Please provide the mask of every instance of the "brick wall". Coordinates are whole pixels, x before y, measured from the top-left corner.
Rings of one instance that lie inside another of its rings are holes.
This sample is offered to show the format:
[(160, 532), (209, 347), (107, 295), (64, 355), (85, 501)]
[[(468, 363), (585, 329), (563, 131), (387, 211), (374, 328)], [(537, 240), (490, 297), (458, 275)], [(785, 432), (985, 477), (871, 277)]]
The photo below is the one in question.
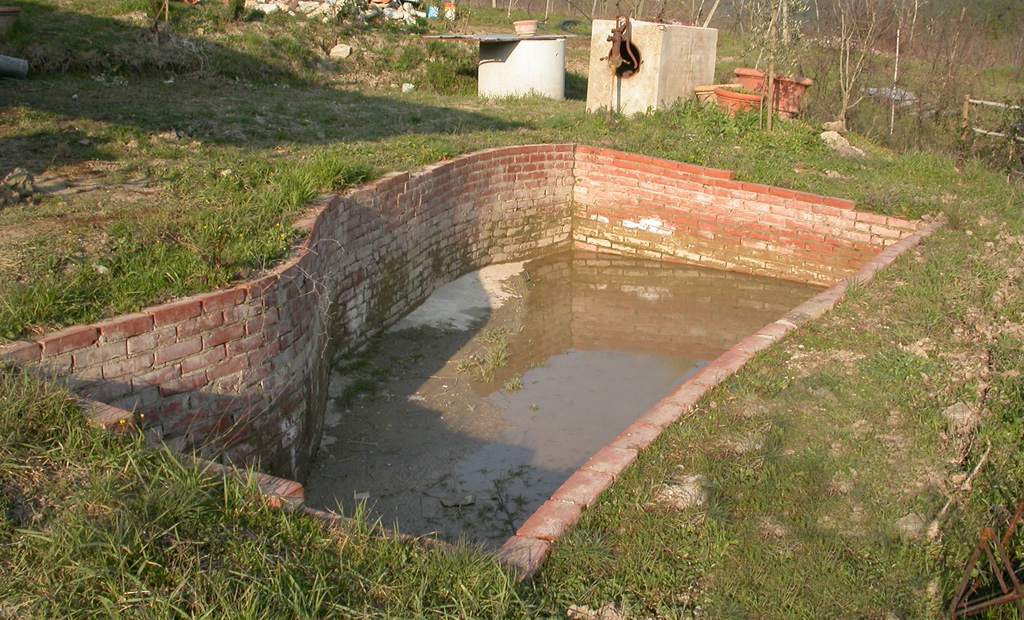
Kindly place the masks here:
[(438, 286), (489, 263), (533, 257), (552, 247), (569, 243), (573, 153), (572, 145), (543, 145), (483, 151), (407, 173), (390, 174), (345, 195), (326, 197), (295, 224), (309, 235), (293, 256), (271, 272), (245, 285), (156, 306), (92, 325), (71, 327), (30, 342), (13, 343), (0, 349), (0, 359), (30, 365), (47, 375), (61, 378), (85, 397), (135, 412), (140, 425), (175, 448), (239, 464), (259, 461), (263, 470), (302, 480), (308, 472), (321, 433), (330, 363), (334, 355), (360, 346), (420, 303)]
[(239, 465), (259, 461), (263, 470), (304, 480), (321, 435), (330, 364), (335, 355), (356, 348), (419, 304), (438, 286), (488, 263), (525, 259), (568, 244), (652, 258), (675, 260), (818, 283), (834, 282), (916, 227), (913, 223), (853, 211), (849, 202), (738, 182), (729, 173), (583, 146), (537, 145), (486, 150), (408, 172), (390, 174), (342, 196), (325, 197), (294, 225), (308, 235), (291, 257), (269, 273), (244, 285), (171, 302), (90, 325), (71, 327), (31, 341), (0, 346), (0, 359), (26, 365), (65, 381), (85, 397), (133, 412), (146, 431), (177, 449)]
[(856, 272), (862, 264), (887, 246), (918, 230), (920, 223), (855, 211), (853, 202), (734, 180), (735, 173), (581, 145), (577, 147), (574, 194), (573, 237), (579, 247), (658, 259), (677, 260), (719, 268), (828, 286)]

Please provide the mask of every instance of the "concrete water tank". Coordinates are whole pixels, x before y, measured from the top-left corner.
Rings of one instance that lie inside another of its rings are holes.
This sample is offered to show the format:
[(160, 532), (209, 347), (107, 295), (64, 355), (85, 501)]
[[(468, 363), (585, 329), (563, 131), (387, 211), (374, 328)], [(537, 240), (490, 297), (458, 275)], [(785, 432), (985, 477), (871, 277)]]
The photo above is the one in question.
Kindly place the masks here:
[(608, 39), (616, 25), (616, 20), (595, 20), (593, 24), (588, 82), (587, 105), (588, 112), (610, 109), (615, 112), (627, 115), (668, 108), (677, 102), (694, 96), (694, 87), (713, 83), (716, 58), (717, 29), (637, 21), (630, 21), (632, 56), (622, 53), (623, 58), (639, 58), (639, 67), (632, 67), (628, 61), (614, 74), (608, 60), (612, 44)]
[(565, 97), (565, 70), (566, 42), (565, 37), (550, 37), (542, 36), (528, 37), (506, 36), (494, 36), (480, 39), (478, 74), (478, 96), (493, 98), (528, 96), (533, 94), (562, 101)]

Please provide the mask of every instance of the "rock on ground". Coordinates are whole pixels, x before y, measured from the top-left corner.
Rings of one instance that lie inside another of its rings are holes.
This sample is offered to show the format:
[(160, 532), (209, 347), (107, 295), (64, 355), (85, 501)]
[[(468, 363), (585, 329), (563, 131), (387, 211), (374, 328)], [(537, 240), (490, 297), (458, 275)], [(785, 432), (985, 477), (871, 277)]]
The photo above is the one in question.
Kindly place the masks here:
[(710, 497), (706, 487), (706, 479), (700, 475), (686, 477), (679, 484), (666, 484), (657, 490), (654, 496), (654, 501), (681, 511), (699, 507), (707, 503)]
[(857, 147), (851, 145), (848, 140), (836, 131), (825, 131), (819, 136), (828, 146), (842, 155), (848, 157), (865, 157), (866, 153)]
[(976, 430), (981, 425), (981, 418), (978, 411), (972, 406), (963, 402), (958, 402), (942, 411), (942, 415), (949, 423), (950, 427), (954, 434), (959, 435), (968, 435)]

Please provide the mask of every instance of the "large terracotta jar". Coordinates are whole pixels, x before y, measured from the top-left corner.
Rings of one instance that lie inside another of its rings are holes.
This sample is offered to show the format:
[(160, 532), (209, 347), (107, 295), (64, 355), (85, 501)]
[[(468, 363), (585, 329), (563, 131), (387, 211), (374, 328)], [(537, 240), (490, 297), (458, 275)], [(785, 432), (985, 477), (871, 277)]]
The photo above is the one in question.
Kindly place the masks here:
[(813, 81), (809, 78), (775, 75), (773, 101), (773, 108), (778, 111), (780, 116), (784, 118), (791, 118), (800, 113), (800, 101), (808, 88), (813, 85)]
[(764, 72), (750, 68), (734, 68), (735, 81), (742, 85), (743, 89), (753, 92), (764, 92), (766, 75)]

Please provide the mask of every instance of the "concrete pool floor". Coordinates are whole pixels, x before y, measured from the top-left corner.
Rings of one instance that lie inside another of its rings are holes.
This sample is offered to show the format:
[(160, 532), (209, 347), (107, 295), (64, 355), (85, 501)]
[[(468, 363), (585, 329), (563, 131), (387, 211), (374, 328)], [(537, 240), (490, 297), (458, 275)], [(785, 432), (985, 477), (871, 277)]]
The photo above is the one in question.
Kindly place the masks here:
[(577, 251), (557, 253), (531, 262), (496, 265), (468, 275), (444, 287), (360, 355), (340, 362), (333, 371), (324, 439), (306, 489), (308, 505), (353, 514), (358, 504), (365, 503), (366, 515), (407, 534), (435, 536), (450, 541), (466, 538), (493, 546), (500, 545), (582, 465), (670, 391), (730, 347), (821, 290), (805, 285), (723, 271)]

